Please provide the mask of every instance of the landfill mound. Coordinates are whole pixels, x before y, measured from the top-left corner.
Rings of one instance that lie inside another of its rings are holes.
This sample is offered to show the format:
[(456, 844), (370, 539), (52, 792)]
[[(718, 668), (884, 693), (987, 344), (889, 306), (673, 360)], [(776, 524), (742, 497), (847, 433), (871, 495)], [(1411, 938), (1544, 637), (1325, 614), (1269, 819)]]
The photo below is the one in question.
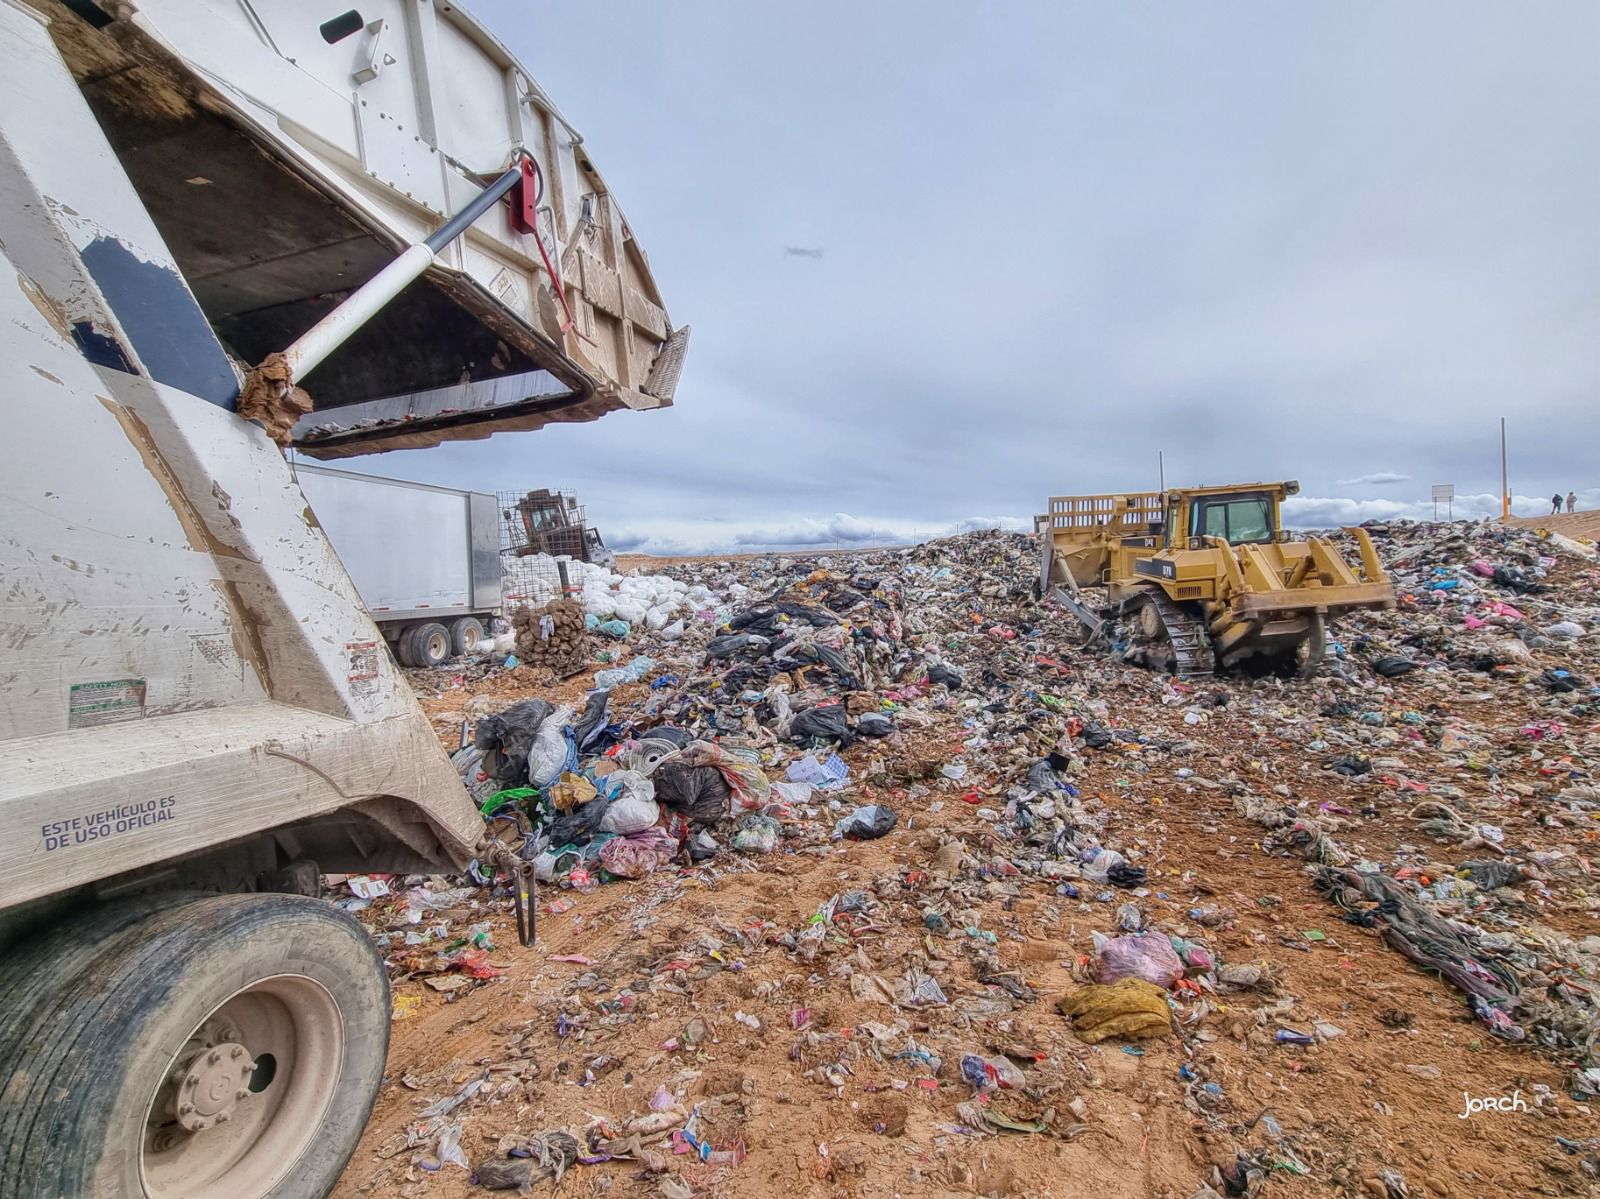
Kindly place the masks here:
[(875, 554), (672, 563), (648, 583), (584, 581), (588, 615), (647, 597), (659, 614), (594, 642), (591, 674), (570, 680), (491, 656), (412, 676), (425, 708), (497, 833), (538, 876), (536, 946), (518, 947), (505, 874), (479, 864), (463, 879), (375, 876), (335, 881), (387, 957), (396, 996), (389, 1074), (371, 1125), (335, 1195), (463, 1197), (503, 1190), (608, 1196), (1113, 1196), (1366, 1195), (1374, 1199), (1599, 1194), (1600, 899), (1591, 857), (1600, 827), (1600, 571), (1590, 547), (1518, 528), (1463, 523), (1368, 526), (1401, 595), (1397, 609), (1346, 618), (1313, 679), (1221, 677), (1196, 686), (1132, 666), (1116, 642), (1083, 645), (1072, 617), (1031, 597), (1036, 544), (1024, 535), (990, 531)]

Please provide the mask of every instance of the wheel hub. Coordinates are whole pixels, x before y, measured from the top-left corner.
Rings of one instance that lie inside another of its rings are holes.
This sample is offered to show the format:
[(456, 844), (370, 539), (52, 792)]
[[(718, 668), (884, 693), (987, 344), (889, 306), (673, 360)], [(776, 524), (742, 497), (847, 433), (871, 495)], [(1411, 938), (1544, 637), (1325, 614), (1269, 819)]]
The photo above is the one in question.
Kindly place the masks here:
[(175, 1074), (176, 1091), (172, 1110), (180, 1127), (190, 1133), (199, 1133), (231, 1119), (239, 1102), (250, 1097), (249, 1083), (257, 1065), (245, 1046), (236, 1042), (226, 1041), (198, 1049)]

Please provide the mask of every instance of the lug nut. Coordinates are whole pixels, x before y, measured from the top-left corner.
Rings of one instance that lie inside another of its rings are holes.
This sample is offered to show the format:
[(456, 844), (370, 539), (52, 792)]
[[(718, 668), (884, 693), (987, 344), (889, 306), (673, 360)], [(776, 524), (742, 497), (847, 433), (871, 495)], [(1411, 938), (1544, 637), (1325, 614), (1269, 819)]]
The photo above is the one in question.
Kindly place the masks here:
[(249, 1097), (250, 1093), (247, 1088), (241, 1088), (235, 1092), (235, 1100), (244, 1100)]
[(219, 1051), (213, 1050), (208, 1056), (208, 1064), (213, 1065), (219, 1064), (223, 1057)]
[(183, 1082), (183, 1086), (187, 1089), (191, 1089), (195, 1087), (197, 1083), (197, 1079), (192, 1076), (187, 1076)]
[(235, 1060), (244, 1055), (245, 1050), (241, 1047), (236, 1045), (231, 1051), (231, 1055)]
[(192, 1104), (184, 1104), (179, 1107), (178, 1112), (179, 1115), (187, 1115), (193, 1113), (195, 1109)]
[(231, 1117), (231, 1113), (225, 1111), (218, 1114), (215, 1118), (215, 1122), (219, 1124), (228, 1121)]

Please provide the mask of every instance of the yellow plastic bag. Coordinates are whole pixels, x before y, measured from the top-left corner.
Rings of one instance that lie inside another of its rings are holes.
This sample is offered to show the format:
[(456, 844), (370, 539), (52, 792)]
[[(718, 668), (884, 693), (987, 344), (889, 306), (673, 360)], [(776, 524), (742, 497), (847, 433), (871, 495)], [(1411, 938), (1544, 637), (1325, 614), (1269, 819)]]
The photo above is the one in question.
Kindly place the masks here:
[(1058, 1011), (1071, 1018), (1074, 1033), (1085, 1042), (1096, 1043), (1114, 1035), (1133, 1039), (1164, 1035), (1171, 1031), (1171, 1011), (1166, 993), (1163, 989), (1141, 979), (1127, 977), (1108, 985), (1089, 985), (1058, 1001)]

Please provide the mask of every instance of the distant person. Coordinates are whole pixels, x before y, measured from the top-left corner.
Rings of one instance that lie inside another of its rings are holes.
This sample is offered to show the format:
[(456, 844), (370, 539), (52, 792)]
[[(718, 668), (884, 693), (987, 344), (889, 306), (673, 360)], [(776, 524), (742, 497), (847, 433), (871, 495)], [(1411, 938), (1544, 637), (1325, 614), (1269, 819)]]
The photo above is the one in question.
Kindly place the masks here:
[(1562, 496), (1557, 492), (1552, 499), (1552, 515), (1560, 514), (1562, 506)]
[(1569, 515), (1575, 512), (1576, 498), (1575, 492), (1569, 491), (1566, 500), (1566, 511)]

